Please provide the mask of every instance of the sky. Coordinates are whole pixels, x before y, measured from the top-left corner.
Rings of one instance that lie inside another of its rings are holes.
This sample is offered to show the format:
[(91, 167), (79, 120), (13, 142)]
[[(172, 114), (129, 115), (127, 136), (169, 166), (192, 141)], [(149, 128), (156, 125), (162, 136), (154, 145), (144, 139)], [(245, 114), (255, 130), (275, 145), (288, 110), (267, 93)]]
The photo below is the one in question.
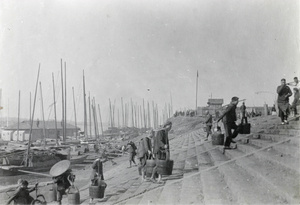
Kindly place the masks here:
[[(55, 80), (58, 119), (61, 119), (60, 60), (67, 63), (67, 115), (69, 120), (74, 120), (72, 90), (74, 86), (78, 121), (83, 121), (83, 104), (82, 77), (84, 69), (86, 81), (86, 92), (92, 96), (101, 107), (103, 121), (108, 121), (108, 99), (116, 103), (116, 108), (120, 109), (121, 97), (128, 103), (132, 97), (133, 102), (141, 105), (143, 99), (157, 103), (160, 111), (172, 100), (173, 110), (186, 109), (194, 109), (196, 105), (196, 76), (199, 71), (197, 106), (206, 106), (208, 98), (223, 98), (227, 105), (233, 95), (245, 99), (248, 106), (262, 106), (265, 102), (272, 105), (276, 96), (276, 89), (282, 78), (286, 78), (288, 83), (300, 74), (299, 21), (299, 0), (226, 0), (222, 1), (216, 0), (93, 0), (0, 0), (0, 87), (2, 91), (1, 105), (5, 108), (0, 112), (1, 116), (18, 117), (18, 92), (21, 91), (21, 117), (29, 119), (29, 96), (31, 91), (33, 100), (38, 68), (41, 63), (39, 80), (42, 84), (45, 119), (53, 119), (52, 72)], [(41, 98), (38, 90), (35, 117), (41, 119)]]

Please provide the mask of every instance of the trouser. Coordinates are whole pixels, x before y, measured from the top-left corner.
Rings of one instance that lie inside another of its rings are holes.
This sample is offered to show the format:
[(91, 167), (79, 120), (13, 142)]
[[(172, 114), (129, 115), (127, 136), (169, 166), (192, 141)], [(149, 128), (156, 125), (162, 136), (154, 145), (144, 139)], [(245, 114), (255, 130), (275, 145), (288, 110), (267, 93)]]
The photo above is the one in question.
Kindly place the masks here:
[[(239, 132), (240, 128), (240, 126), (237, 126), (235, 122), (230, 123), (226, 123), (225, 121), (224, 126), (225, 134), (226, 138), (224, 146), (230, 146), (230, 144), (232, 140), (232, 139), (236, 138)], [(232, 130), (233, 128), (234, 132), (232, 134)]]
[(247, 118), (243, 112), (242, 116), (241, 123), (242, 125), (244, 123), (244, 119), (246, 124), (248, 123)]
[(211, 131), (212, 125), (206, 125), (207, 139), (209, 135), (210, 133), (211, 135)]
[(288, 113), (287, 112), (280, 109), (279, 110), (279, 115), (281, 119), (281, 120), (283, 123), (286, 119), (287, 121), (288, 115)]

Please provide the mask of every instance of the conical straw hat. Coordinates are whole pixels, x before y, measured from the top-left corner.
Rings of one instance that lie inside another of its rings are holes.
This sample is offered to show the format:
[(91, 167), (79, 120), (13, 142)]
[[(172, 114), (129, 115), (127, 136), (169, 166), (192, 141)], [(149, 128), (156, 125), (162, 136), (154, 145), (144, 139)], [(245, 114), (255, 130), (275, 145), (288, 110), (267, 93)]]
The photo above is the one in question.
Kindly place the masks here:
[(60, 161), (53, 165), (51, 169), (50, 170), (49, 174), (54, 177), (58, 176), (62, 174), (67, 171), (70, 167), (71, 162), (68, 160), (63, 160), (61, 161)]

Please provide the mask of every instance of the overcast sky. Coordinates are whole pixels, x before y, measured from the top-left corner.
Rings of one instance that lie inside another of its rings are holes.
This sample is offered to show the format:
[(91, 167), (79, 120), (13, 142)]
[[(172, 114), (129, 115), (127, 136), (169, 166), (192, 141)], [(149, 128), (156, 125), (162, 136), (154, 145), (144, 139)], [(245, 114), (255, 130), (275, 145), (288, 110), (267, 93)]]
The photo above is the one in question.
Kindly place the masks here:
[[(232, 96), (247, 98), (246, 105), (262, 106), (264, 102), (272, 104), (275, 97), (276, 88), (280, 83), (281, 77), (290, 81), (300, 73), (299, 24), (299, 0), (223, 0), (163, 0), (58, 0), (38, 1), (0, 0), (0, 88), (2, 88), (2, 116), (7, 116), (7, 106), (9, 98), (9, 115), (17, 117), (18, 91), (21, 90), (21, 117), (29, 118), (29, 92), (34, 92), (38, 66), (41, 62), (40, 79), (43, 89), (45, 113), (47, 120), (50, 112), (49, 105), (53, 102), (51, 73), (54, 73), (57, 91), (57, 99), (60, 103), (60, 58), (67, 62), (68, 118), (73, 119), (72, 85), (75, 89), (79, 121), (83, 121), (82, 71), (85, 70), (86, 80), (86, 91), (90, 93), (102, 107), (104, 120), (108, 120), (108, 97), (120, 105), (120, 97), (127, 101), (131, 98), (140, 105), (143, 99), (157, 102), (161, 110), (165, 103), (170, 103), (170, 93), (172, 93), (174, 110), (182, 108), (195, 108), (196, 74), (199, 70), (199, 84), (198, 105), (206, 106), (207, 100), (212, 94), (212, 98), (223, 98), (227, 104)], [(41, 119), (40, 102), (38, 98), (36, 116)], [(58, 118), (60, 118), (61, 104), (58, 104)], [(254, 94), (259, 91), (267, 91), (267, 93)]]

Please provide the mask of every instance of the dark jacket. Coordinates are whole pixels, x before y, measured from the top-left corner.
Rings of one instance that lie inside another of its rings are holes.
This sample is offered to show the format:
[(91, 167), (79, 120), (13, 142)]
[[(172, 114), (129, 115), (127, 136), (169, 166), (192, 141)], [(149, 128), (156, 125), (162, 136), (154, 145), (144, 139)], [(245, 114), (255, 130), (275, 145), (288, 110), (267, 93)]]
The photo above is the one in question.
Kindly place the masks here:
[(210, 114), (209, 113), (206, 117), (206, 118), (205, 122), (207, 126), (211, 126), (212, 124), (212, 115)]
[(236, 105), (235, 105), (231, 103), (230, 103), (223, 114), (220, 117), (220, 119), (223, 119), (223, 122), (227, 124), (233, 123), (237, 120), (236, 111)]
[(142, 138), (139, 143), (138, 150), (138, 157), (141, 158), (148, 154), (148, 151), (151, 151), (152, 143), (151, 144), (151, 139), (147, 137), (143, 138)]
[(167, 135), (167, 131), (163, 130), (158, 130), (160, 131), (157, 131), (154, 137), (153, 150), (153, 151), (156, 155), (158, 152), (159, 151), (165, 150), (165, 147), (164, 146), (169, 144), (168, 136)]
[(283, 85), (277, 87), (278, 98), (277, 101), (279, 103), (285, 103), (289, 102), (289, 98), (292, 94), (292, 92), (290, 88), (286, 85), (282, 86)]

